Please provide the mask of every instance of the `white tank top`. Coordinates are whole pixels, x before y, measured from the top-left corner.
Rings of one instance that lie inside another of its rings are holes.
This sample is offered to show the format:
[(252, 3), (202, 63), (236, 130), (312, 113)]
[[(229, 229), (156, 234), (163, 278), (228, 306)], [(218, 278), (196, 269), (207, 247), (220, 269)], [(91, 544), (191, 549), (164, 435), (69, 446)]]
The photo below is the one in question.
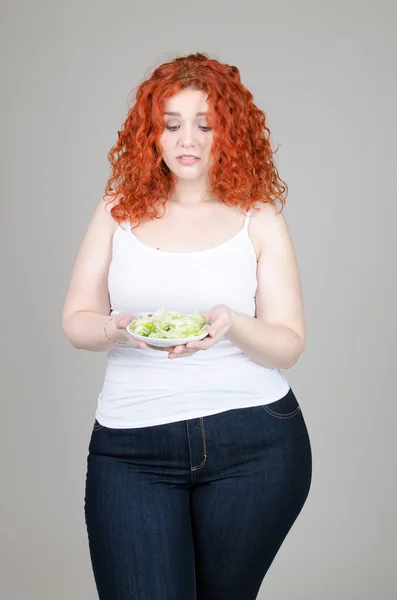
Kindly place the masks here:
[[(95, 416), (99, 423), (109, 428), (130, 428), (151, 426), (195, 418), (233, 409), (267, 404), (282, 398), (289, 391), (289, 384), (278, 369), (266, 368), (250, 358), (231, 341), (224, 339), (208, 350), (200, 351), (190, 357), (169, 360), (167, 352), (123, 346), (116, 347), (108, 352), (106, 370)], [(203, 251), (181, 253), (161, 251), (148, 246), (139, 240), (131, 230), (128, 221), (117, 227), (113, 237), (112, 256), (108, 277), (108, 284), (112, 315), (125, 311), (135, 316), (162, 308), (169, 308), (185, 313), (208, 310), (216, 304), (225, 304), (235, 311), (254, 317), (257, 282), (257, 263), (255, 251), (248, 233), (249, 213), (240, 232), (223, 244)]]

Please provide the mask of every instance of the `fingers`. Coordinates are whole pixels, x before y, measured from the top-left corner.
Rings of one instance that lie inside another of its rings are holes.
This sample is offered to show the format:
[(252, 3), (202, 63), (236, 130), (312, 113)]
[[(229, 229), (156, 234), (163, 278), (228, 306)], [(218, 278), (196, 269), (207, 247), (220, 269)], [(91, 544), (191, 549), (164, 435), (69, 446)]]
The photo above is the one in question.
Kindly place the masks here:
[(148, 344), (146, 344), (146, 348), (147, 347), (151, 349), (159, 351), (163, 351), (167, 352), (170, 351), (170, 347), (161, 347), (155, 346)]
[(203, 314), (205, 321), (206, 324), (211, 324), (211, 318), (209, 314), (209, 312), (207, 312), (203, 313)]
[(189, 342), (186, 344), (187, 348), (195, 348), (201, 350), (205, 350), (213, 346), (216, 342), (220, 340), (226, 332), (229, 327), (221, 322), (215, 321), (210, 327), (209, 331), (207, 336), (200, 341)]
[[(133, 346), (137, 348), (149, 348), (153, 350), (164, 352), (170, 352), (174, 351), (176, 347), (169, 346), (165, 347), (161, 347), (152, 345), (141, 341), (133, 341)], [(181, 351), (185, 346), (179, 346), (180, 351), (179, 349), (177, 352)]]
[(214, 342), (212, 338), (204, 338), (204, 339), (200, 341), (190, 342), (185, 346), (189, 349), (194, 349), (195, 351), (208, 349), (210, 347), (214, 344)]
[(197, 352), (197, 349), (188, 348), (187, 345), (176, 345), (172, 350), (168, 349), (169, 353), (168, 358), (172, 359), (176, 358), (180, 358), (189, 357), (193, 355)]
[(186, 345), (178, 345), (174, 347), (172, 351), (173, 352), (179, 353), (184, 351), (186, 349)]
[(134, 348), (139, 349), (143, 349), (148, 347), (149, 346), (145, 343), (140, 341), (135, 341), (131, 344)]
[(123, 312), (115, 316), (115, 324), (116, 328), (121, 329), (126, 328), (129, 323), (133, 320), (134, 320), (134, 317), (128, 313)]
[(186, 356), (188, 356), (190, 351), (187, 349), (185, 345), (178, 345), (172, 348), (173, 349), (168, 348), (169, 355), (168, 358), (180, 358)]
[(196, 341), (187, 343), (186, 346), (186, 350), (194, 353), (198, 351), (206, 350), (213, 346), (216, 342), (211, 338), (207, 337), (200, 341)]
[(183, 351), (178, 351), (180, 352), (173, 351), (169, 352), (168, 358), (170, 359), (181, 358), (189, 357), (193, 355), (198, 351), (196, 350), (192, 350), (186, 349)]

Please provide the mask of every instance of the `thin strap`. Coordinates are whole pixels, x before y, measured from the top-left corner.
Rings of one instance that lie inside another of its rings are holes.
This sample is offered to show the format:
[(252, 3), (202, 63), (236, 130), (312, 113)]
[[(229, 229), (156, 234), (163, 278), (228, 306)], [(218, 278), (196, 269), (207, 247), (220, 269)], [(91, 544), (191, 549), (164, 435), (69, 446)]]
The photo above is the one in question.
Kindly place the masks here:
[(245, 218), (244, 225), (244, 230), (248, 230), (249, 220), (252, 214), (252, 210), (249, 210)]

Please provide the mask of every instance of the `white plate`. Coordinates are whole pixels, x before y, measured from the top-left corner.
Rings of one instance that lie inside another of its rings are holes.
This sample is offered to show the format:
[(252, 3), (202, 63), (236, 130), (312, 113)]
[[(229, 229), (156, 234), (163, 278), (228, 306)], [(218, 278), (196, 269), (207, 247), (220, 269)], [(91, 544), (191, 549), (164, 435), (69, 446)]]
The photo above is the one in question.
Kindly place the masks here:
[(180, 339), (176, 339), (152, 338), (138, 335), (130, 331), (127, 325), (126, 331), (136, 340), (142, 341), (150, 345), (158, 347), (173, 347), (179, 345), (183, 345), (189, 342), (193, 341), (202, 340), (208, 335), (209, 327), (207, 327), (207, 331), (198, 336), (193, 336), (185, 338)]

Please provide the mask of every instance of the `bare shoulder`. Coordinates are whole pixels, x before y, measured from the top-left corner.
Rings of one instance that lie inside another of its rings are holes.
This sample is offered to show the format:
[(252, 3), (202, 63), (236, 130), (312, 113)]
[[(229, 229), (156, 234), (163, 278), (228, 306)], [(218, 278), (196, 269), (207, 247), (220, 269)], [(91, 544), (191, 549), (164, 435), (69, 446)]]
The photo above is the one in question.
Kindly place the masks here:
[(285, 243), (290, 244), (292, 243), (287, 223), (283, 213), (278, 207), (268, 202), (257, 204), (252, 212), (250, 228), (250, 234), (253, 241), (258, 250), (258, 255), (266, 248), (272, 247)]
[(94, 229), (107, 236), (112, 237), (118, 226), (118, 224), (111, 214), (111, 208), (117, 204), (117, 198), (111, 197), (105, 195), (100, 200), (94, 212), (88, 229)]
[(265, 229), (269, 231), (274, 228), (286, 226), (286, 221), (283, 212), (274, 205), (268, 202), (263, 202), (255, 206), (252, 212), (252, 225), (253, 233), (257, 233)]

